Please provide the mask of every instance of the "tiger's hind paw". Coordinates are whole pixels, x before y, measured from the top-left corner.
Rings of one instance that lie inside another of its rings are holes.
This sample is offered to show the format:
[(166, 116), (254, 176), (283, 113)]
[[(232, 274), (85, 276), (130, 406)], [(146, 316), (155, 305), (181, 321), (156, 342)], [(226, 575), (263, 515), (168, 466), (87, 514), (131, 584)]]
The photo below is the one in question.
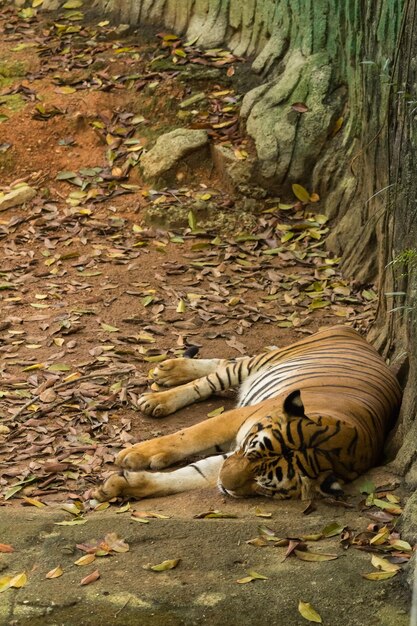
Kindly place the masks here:
[(171, 391), (160, 391), (162, 392), (147, 393), (143, 394), (138, 398), (137, 407), (145, 414), (157, 418), (166, 416), (176, 411), (177, 408), (173, 401), (173, 396)]

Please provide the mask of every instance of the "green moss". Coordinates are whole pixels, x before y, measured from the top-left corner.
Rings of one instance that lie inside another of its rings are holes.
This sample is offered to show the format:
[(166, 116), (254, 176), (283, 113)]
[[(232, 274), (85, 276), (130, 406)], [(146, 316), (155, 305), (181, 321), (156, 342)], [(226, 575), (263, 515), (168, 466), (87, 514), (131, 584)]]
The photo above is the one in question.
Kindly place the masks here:
[(12, 111), (13, 112), (18, 111), (25, 106), (25, 102), (23, 98), (18, 94), (12, 94), (10, 95), (6, 95), (0, 96), (0, 110), (5, 109), (8, 111)]
[(27, 67), (23, 62), (17, 61), (12, 61), (0, 60), (0, 77), (12, 79), (18, 77), (22, 77), (26, 75), (27, 71)]
[(2, 175), (11, 173), (16, 170), (16, 161), (15, 156), (9, 151), (4, 153), (0, 152), (0, 174)]

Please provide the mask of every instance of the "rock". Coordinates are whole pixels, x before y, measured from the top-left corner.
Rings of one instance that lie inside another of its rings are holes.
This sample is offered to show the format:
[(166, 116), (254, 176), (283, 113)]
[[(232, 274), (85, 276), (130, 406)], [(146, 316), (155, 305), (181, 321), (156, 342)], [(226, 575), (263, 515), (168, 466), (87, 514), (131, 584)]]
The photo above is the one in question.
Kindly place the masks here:
[(211, 145), (211, 154), (214, 166), (223, 183), (227, 186), (229, 191), (234, 191), (240, 184), (249, 184), (252, 178), (254, 162), (252, 158), (238, 159), (233, 150), (227, 146), (219, 145)]
[(182, 158), (195, 151), (205, 146), (208, 142), (208, 137), (207, 132), (203, 130), (181, 129), (180, 128), (160, 136), (151, 150), (143, 155), (140, 160), (140, 164), (143, 169), (144, 178), (153, 179), (159, 177), (173, 168)]
[(4, 196), (0, 195), (0, 211), (4, 211), (8, 209), (25, 203), (31, 200), (36, 194), (36, 190), (31, 187), (27, 185), (22, 185), (3, 195)]

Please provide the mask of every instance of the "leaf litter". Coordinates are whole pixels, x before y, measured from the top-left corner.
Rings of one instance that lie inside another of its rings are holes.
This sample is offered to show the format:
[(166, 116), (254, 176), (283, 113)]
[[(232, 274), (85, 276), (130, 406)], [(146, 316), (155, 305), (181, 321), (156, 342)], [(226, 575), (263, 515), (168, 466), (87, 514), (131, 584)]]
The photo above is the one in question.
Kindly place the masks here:
[[(0, 154), (12, 155), (13, 168), (3, 171), (0, 198), (23, 185), (35, 188), (38, 194), (25, 205), (1, 212), (0, 231), (3, 263), (0, 273), (0, 296), (4, 318), (0, 322), (1, 381), (0, 390), (0, 504), (8, 506), (18, 503), (39, 508), (53, 501), (67, 501), (61, 508), (73, 517), (56, 523), (60, 525), (86, 524), (89, 510), (106, 510), (89, 499), (91, 483), (110, 468), (116, 451), (137, 439), (137, 434), (152, 436), (155, 428), (136, 414), (137, 397), (146, 388), (149, 364), (180, 355), (195, 356), (201, 347), (205, 357), (254, 353), (316, 331), (319, 326), (345, 321), (365, 331), (374, 317), (376, 294), (371, 287), (348, 282), (340, 273), (337, 262), (323, 247), (330, 228), (317, 193), (294, 182), (292, 198), (265, 198), (261, 190), (231, 194), (215, 174), (199, 169), (193, 179), (179, 169), (174, 186), (156, 190), (143, 183), (137, 166), (142, 153), (167, 124), (206, 129), (213, 143), (228, 146), (238, 160), (247, 160), (254, 150), (241, 131), (238, 115), (242, 96), (232, 82), (235, 69), (243, 60), (223, 49), (205, 50), (170, 33), (161, 33), (147, 50), (137, 41), (122, 41), (108, 22), (83, 24), (82, 1), (69, 0), (55, 22), (36, 12), (42, 1), (33, 0), (31, 9), (0, 8), (0, 31), (10, 54), (24, 59), (27, 71), (4, 88), (1, 95), (19, 95), (25, 107), (17, 113), (5, 109), (0, 118), (9, 143), (0, 145)], [(336, 522), (318, 532), (296, 538), (277, 537), (272, 529), (259, 526), (259, 536), (246, 542), (256, 547), (286, 548), (286, 555), (305, 561), (334, 560), (338, 555), (309, 551), (308, 542), (339, 536), (342, 550), (352, 547), (370, 552), (375, 572), (362, 575), (370, 581), (394, 577), (411, 556), (413, 547), (401, 538), (394, 524), (402, 510), (399, 501), (368, 483), (362, 489), (368, 497), (363, 506), (372, 522), (367, 531), (356, 533)], [(103, 539), (77, 545), (84, 554), (73, 563), (86, 567), (98, 558), (129, 551), (127, 542), (110, 532)], [(145, 218), (156, 210), (167, 215), (180, 208), (187, 217), (183, 224), (163, 230)], [(168, 516), (145, 511), (133, 511), (125, 504), (117, 512), (130, 512), (133, 519), (145, 524)], [(0, 578), (0, 591), (27, 585), (27, 575), (23, 573)], [(312, 605), (300, 601), (299, 612), (308, 621), (322, 622)], [(179, 558), (144, 567), (161, 572), (177, 567)], [(214, 509), (195, 517), (216, 519), (237, 517)], [(268, 578), (250, 569), (240, 584)], [(157, 112), (162, 101), (178, 101), (177, 110)], [(82, 579), (80, 585), (89, 585), (100, 577), (98, 568)], [(202, 69), (213, 73), (201, 83), (191, 77)], [(58, 565), (46, 574), (46, 578), (60, 577), (65, 571)], [(226, 221), (204, 220), (205, 213), (227, 215)], [(303, 102), (295, 102), (291, 108), (301, 115), (309, 110)], [(0, 552), (13, 553), (13, 546), (0, 543)], [(259, 509), (254, 515), (270, 517)], [(208, 413), (218, 415), (223, 406)], [(45, 153), (53, 155), (46, 163)]]

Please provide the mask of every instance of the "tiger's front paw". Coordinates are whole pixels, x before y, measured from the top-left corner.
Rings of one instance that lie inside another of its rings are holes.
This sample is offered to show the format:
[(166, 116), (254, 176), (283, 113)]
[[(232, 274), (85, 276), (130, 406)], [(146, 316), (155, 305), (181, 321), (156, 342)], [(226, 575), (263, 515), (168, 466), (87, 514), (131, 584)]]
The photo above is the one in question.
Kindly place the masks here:
[(146, 472), (126, 472), (112, 474), (102, 485), (92, 492), (92, 497), (101, 502), (107, 501), (117, 497), (131, 497), (139, 499), (153, 494), (153, 490), (152, 475)]
[(159, 418), (170, 414), (176, 411), (177, 407), (175, 406), (172, 395), (170, 391), (161, 391), (163, 392), (148, 393), (142, 394), (139, 398), (137, 404), (138, 407), (144, 414)]
[(117, 465), (128, 470), (136, 471), (149, 468), (154, 470), (164, 468), (176, 462), (180, 458), (173, 449), (163, 445), (158, 439), (138, 443), (124, 450), (118, 454), (115, 461)]
[(124, 491), (127, 486), (127, 482), (122, 473), (114, 473), (99, 487), (92, 491), (92, 497), (101, 502), (108, 501), (116, 497), (123, 495)]

